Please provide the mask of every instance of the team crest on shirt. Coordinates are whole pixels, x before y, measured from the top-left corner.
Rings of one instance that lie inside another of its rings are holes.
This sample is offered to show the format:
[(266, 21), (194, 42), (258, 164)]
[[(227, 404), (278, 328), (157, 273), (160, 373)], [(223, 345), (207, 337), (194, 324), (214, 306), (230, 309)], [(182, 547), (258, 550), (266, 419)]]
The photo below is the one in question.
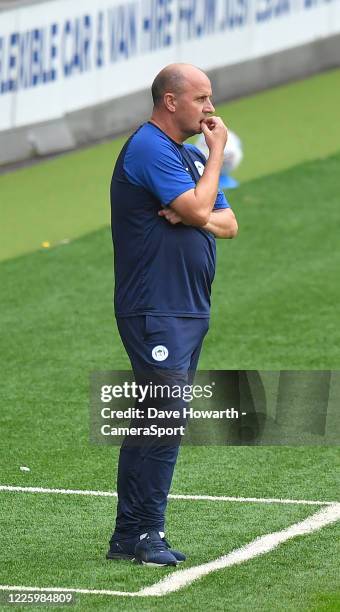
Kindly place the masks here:
[(201, 162), (197, 160), (194, 163), (195, 166), (200, 176), (202, 176), (204, 171), (204, 164)]
[(162, 345), (158, 345), (152, 349), (152, 356), (154, 360), (159, 361), (163, 361), (168, 358), (169, 353), (168, 349), (164, 346)]

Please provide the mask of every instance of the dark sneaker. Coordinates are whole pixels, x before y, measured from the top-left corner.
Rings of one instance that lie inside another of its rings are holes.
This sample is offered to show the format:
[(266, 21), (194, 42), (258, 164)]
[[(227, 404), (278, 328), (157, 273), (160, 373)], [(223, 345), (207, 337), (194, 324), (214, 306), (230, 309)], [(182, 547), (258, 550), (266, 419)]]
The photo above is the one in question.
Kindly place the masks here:
[(145, 565), (157, 567), (172, 566), (176, 566), (178, 561), (172, 552), (167, 547), (163, 540), (161, 538), (158, 531), (149, 531), (145, 537), (136, 544), (135, 549), (135, 562)]
[(167, 548), (173, 555), (176, 559), (178, 563), (184, 562), (186, 559), (186, 555), (183, 553), (177, 550), (172, 548), (170, 544), (166, 539), (164, 536), (162, 539), (163, 542)]
[(128, 560), (133, 560), (135, 557), (135, 552), (134, 554), (136, 543), (139, 541), (138, 538), (129, 539), (117, 541), (110, 541), (110, 547), (106, 555), (106, 559), (115, 560), (119, 559)]

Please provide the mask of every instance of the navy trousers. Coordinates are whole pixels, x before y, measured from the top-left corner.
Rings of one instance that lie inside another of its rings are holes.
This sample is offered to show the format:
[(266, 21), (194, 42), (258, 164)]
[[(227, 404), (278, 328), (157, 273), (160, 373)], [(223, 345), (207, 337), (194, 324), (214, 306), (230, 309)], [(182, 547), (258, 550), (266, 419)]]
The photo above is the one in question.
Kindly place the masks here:
[[(143, 315), (135, 317), (117, 318), (117, 324), (122, 341), (130, 359), (136, 382), (150, 381), (180, 385), (191, 384), (196, 370), (203, 340), (209, 328), (209, 318), (172, 317), (164, 316)], [(120, 450), (117, 481), (118, 503), (116, 523), (112, 541), (134, 537), (151, 530), (165, 531), (165, 514), (167, 499), (178, 454), (180, 439), (175, 439), (170, 443), (165, 444), (157, 438), (148, 439), (142, 444), (131, 444), (131, 440), (125, 438)], [(183, 400), (165, 399), (161, 407), (168, 410), (177, 410), (184, 406)], [(139, 419), (137, 426), (144, 426), (144, 422)], [(169, 424), (163, 421), (162, 426)]]

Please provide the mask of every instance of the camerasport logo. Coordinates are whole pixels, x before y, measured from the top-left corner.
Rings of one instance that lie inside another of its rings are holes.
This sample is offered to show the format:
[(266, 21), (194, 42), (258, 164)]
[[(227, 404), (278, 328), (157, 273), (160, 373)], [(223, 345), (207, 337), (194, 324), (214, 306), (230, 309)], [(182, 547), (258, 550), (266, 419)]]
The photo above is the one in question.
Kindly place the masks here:
[(169, 352), (167, 348), (162, 345), (158, 345), (152, 349), (152, 356), (154, 360), (159, 361), (164, 361), (168, 356)]

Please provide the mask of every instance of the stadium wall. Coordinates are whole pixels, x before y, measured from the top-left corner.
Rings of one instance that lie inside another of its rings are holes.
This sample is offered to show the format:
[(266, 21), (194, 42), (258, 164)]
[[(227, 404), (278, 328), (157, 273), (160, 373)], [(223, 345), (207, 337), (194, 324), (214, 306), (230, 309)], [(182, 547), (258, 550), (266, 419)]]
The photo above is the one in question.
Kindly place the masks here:
[(0, 10), (0, 165), (68, 149), (124, 132), (145, 119), (151, 111), (150, 85), (154, 76), (165, 64), (175, 61), (186, 61), (198, 65), (209, 73), (212, 80), (215, 101), (230, 99), (340, 65), (340, 0), (98, 0), (95, 4), (89, 0), (53, 0), (27, 5), (27, 0), (10, 10)]

